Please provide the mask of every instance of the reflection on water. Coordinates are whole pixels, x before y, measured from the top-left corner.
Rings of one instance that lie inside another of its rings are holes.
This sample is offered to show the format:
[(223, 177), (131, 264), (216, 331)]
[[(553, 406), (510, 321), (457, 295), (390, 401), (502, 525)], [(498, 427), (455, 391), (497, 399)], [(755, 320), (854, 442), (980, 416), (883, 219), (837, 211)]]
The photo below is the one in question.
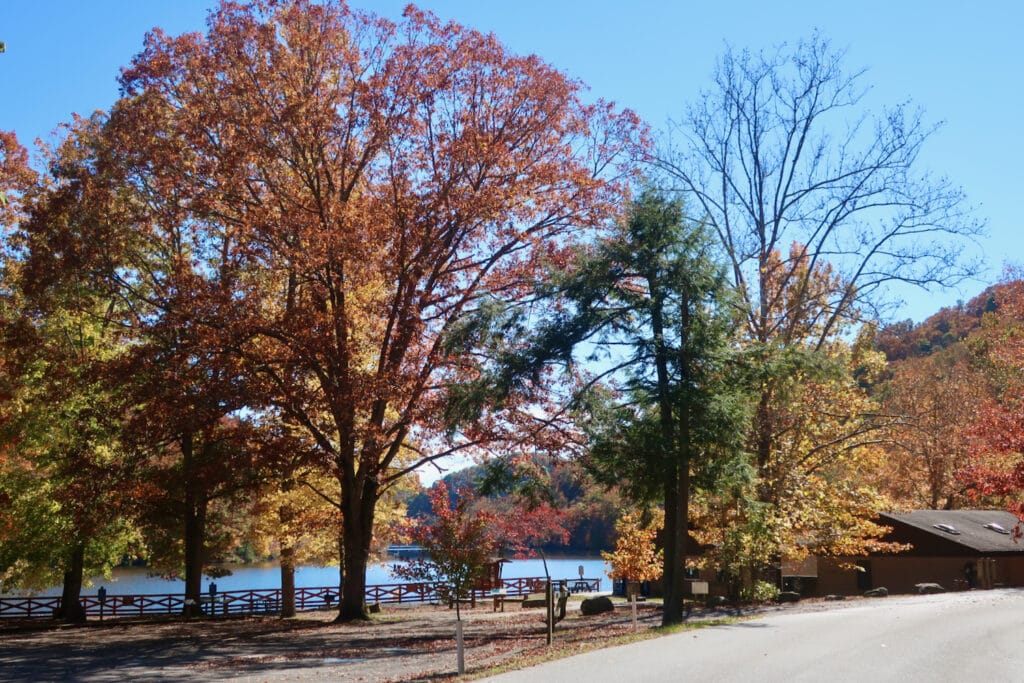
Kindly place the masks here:
[[(94, 578), (92, 587), (83, 588), (83, 594), (94, 594), (102, 584), (111, 595), (128, 594), (180, 594), (184, 592), (184, 581), (149, 576), (145, 568), (115, 569), (112, 581), (100, 577)], [(257, 589), (275, 589), (280, 587), (280, 569), (275, 563), (229, 566), (233, 574), (215, 579), (218, 591)], [(603, 590), (611, 590), (608, 564), (599, 558), (558, 558), (547, 560), (548, 569), (553, 579), (571, 579), (579, 576), (579, 567), (583, 565), (585, 578), (601, 578)], [(297, 567), (295, 582), (297, 587), (318, 587), (339, 585), (339, 567), (310, 567)], [(511, 561), (503, 566), (502, 577), (507, 578), (535, 577), (544, 575), (543, 562), (537, 559)], [(395, 561), (384, 565), (372, 565), (367, 568), (367, 581), (369, 585), (401, 582), (390, 573), (390, 567), (405, 562)], [(46, 596), (59, 596), (62, 589), (58, 586), (39, 594)], [(203, 577), (203, 591), (207, 592), (211, 580)]]

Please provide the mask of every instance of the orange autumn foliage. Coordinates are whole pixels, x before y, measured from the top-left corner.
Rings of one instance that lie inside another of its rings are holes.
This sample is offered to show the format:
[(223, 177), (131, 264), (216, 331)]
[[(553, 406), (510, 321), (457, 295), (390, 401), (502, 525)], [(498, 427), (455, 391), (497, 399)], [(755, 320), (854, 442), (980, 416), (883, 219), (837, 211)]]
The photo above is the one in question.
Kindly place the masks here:
[(339, 617), (364, 618), (363, 592), (377, 501), (385, 490), (416, 467), (453, 453), (473, 453), (502, 438), (517, 438), (528, 413), (506, 405), (509, 420), (490, 420), (451, 434), (441, 418), (453, 388), (480, 372), (475, 354), (446, 346), (456, 322), (488, 300), (511, 301), (527, 295), (545, 268), (566, 260), (573, 242), (603, 229), (619, 208), (645, 135), (636, 116), (606, 103), (586, 104), (579, 99), (580, 86), (537, 58), (510, 55), (495, 38), (448, 23), (410, 6), (398, 24), (352, 9), (342, 2), (272, 1), (224, 3), (210, 15), (208, 31), (172, 37), (156, 29), (121, 78), (124, 95), (104, 127), (97, 169), (137, 192), (119, 217), (148, 245), (182, 244), (191, 275), (180, 283), (189, 307), (181, 313), (199, 347), (224, 359), (244, 379), (247, 404), (301, 431), (317, 449), (316, 462), (339, 483), (345, 579)]

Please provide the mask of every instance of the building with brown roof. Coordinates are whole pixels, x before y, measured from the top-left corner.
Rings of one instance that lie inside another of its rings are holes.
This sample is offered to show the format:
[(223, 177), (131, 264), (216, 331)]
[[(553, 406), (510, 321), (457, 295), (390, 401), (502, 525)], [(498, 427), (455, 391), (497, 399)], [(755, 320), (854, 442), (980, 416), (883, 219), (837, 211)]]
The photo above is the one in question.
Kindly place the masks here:
[(1017, 516), (1005, 511), (973, 510), (917, 510), (906, 513), (882, 513), (879, 520), (893, 530), (882, 540), (911, 545), (910, 549), (896, 554), (877, 554), (862, 558), (831, 559), (811, 558), (797, 565), (783, 567), (783, 583), (806, 596), (836, 594), (849, 595), (862, 593), (868, 589), (884, 587), (893, 593), (913, 593), (917, 584), (935, 583), (947, 590), (1009, 586), (1024, 586), (1024, 539), (1019, 539)]

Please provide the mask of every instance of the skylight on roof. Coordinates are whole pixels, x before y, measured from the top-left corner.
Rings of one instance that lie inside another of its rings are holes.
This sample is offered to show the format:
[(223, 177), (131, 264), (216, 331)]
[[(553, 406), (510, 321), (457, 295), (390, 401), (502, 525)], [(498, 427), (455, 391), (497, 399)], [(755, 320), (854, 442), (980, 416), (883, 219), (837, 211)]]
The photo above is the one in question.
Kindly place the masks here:
[(943, 523), (933, 525), (933, 527), (940, 530), (953, 535), (959, 535), (962, 533), (951, 525)]
[(1001, 525), (995, 522), (992, 522), (982, 525), (986, 528), (1000, 534), (1008, 535), (1011, 532), (1005, 528)]

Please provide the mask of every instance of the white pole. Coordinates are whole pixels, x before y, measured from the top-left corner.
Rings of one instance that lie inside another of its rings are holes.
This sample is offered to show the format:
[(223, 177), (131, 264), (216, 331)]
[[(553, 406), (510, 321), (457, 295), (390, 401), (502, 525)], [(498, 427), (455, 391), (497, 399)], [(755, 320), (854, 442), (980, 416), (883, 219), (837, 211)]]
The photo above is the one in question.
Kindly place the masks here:
[(458, 620), (456, 627), (457, 653), (457, 667), (459, 675), (463, 675), (465, 672), (464, 649), (463, 630), (463, 625), (461, 620)]

